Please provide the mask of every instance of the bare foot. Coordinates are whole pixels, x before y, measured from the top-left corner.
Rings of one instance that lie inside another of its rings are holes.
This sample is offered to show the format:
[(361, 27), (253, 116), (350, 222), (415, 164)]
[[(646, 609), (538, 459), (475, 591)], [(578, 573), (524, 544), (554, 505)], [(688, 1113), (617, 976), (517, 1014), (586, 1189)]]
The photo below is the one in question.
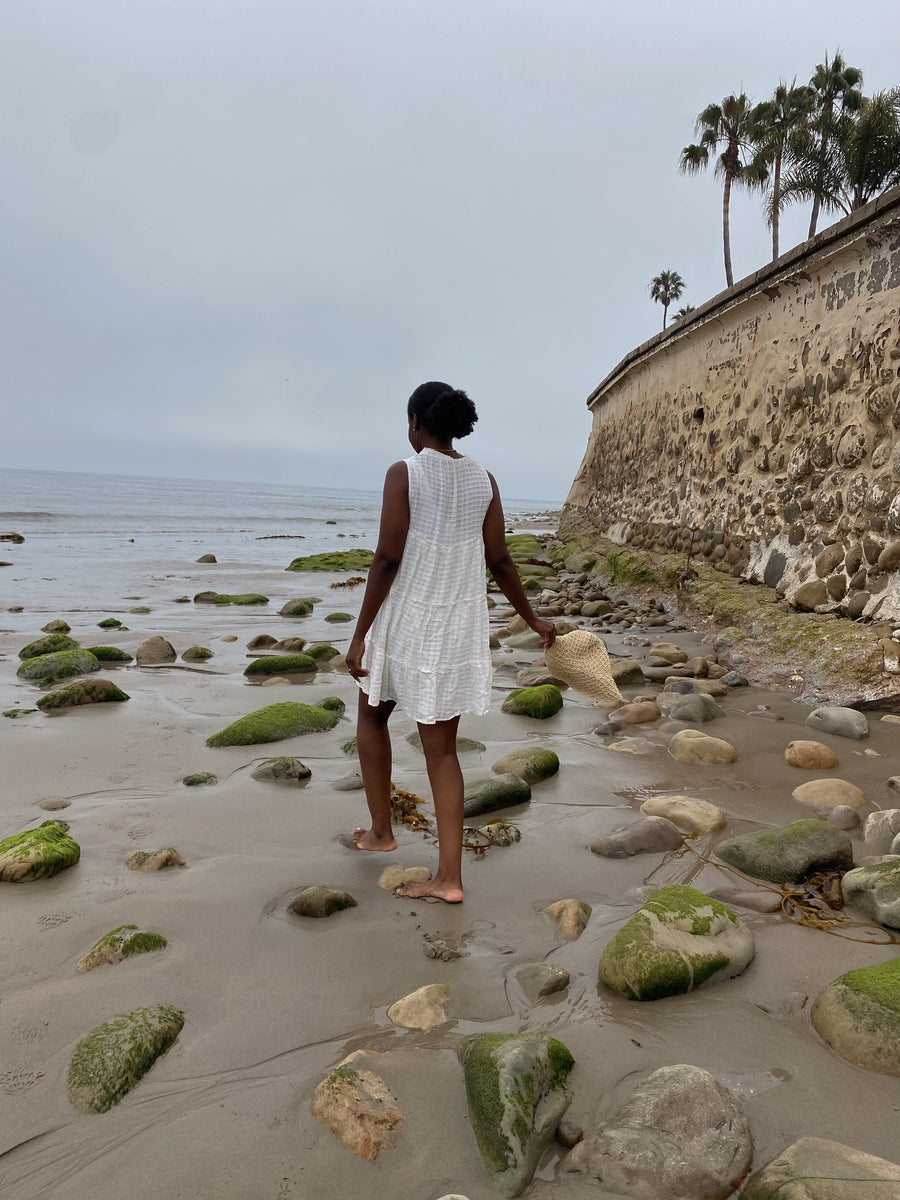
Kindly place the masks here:
[(394, 890), (394, 894), (399, 897), (414, 899), (428, 899), (435, 898), (451, 904), (461, 903), (464, 897), (464, 893), (461, 885), (443, 883), (436, 877), (425, 882), (401, 884)]
[(387, 838), (379, 838), (370, 830), (365, 830), (361, 827), (354, 830), (352, 837), (356, 849), (361, 850), (379, 852), (388, 852), (396, 849), (398, 844), (391, 833)]

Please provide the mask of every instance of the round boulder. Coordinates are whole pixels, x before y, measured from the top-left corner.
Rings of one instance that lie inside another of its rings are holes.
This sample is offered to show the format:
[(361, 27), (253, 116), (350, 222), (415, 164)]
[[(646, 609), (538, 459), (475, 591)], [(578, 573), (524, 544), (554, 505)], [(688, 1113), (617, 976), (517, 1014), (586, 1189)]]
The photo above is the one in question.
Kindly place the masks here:
[(693, 729), (685, 729), (676, 733), (669, 743), (668, 751), (676, 761), (684, 765), (720, 765), (734, 762), (737, 758), (737, 753), (734, 747), (728, 742)]
[(799, 739), (790, 742), (785, 750), (784, 756), (787, 764), (796, 768), (812, 770), (828, 770), (836, 768), (840, 763), (836, 755), (828, 746), (816, 741)]

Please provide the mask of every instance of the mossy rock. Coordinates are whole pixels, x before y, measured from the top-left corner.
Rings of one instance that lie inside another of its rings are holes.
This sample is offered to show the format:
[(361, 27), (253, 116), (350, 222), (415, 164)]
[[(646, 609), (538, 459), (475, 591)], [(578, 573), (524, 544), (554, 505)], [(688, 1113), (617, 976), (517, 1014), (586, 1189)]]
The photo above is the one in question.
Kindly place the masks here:
[(305, 597), (296, 597), (286, 602), (279, 611), (279, 615), (283, 617), (304, 617), (309, 615), (313, 612), (315, 603), (311, 598)]
[(21, 663), (17, 671), (17, 677), (45, 686), (63, 678), (91, 673), (100, 669), (100, 662), (93, 654), (86, 650), (79, 649), (55, 652), (28, 659)]
[(294, 757), (280, 757), (267, 760), (259, 765), (251, 772), (252, 778), (258, 781), (293, 784), (299, 784), (308, 780), (311, 776), (312, 772), (302, 761)]
[(315, 658), (305, 654), (269, 656), (259, 657), (248, 664), (243, 673), (247, 677), (258, 675), (278, 675), (287, 673), (308, 672), (315, 672), (317, 666)]
[(343, 612), (333, 612), (325, 616), (325, 622), (337, 624), (350, 622), (354, 620), (353, 615)]
[(256, 593), (234, 594), (217, 593), (214, 602), (217, 606), (225, 606), (232, 605), (241, 606), (264, 605), (269, 604), (269, 598), (261, 594)]
[(215, 555), (211, 553), (207, 553), (202, 555), (195, 561), (200, 564), (213, 564), (217, 563), (217, 559)]
[(707, 982), (730, 978), (741, 973), (753, 958), (755, 950), (753, 935), (726, 906), (693, 888), (683, 885), (669, 885), (658, 890), (606, 945), (600, 961), (599, 976), (601, 982), (629, 1000), (648, 1001), (691, 991)]
[(182, 784), (187, 787), (191, 787), (208, 786), (218, 783), (217, 775), (208, 772), (201, 772), (185, 776), (182, 780)]
[[(247, 644), (247, 651), (255, 651), (263, 649), (268, 649), (280, 644), (272, 635), (260, 634), (251, 639)], [(284, 647), (283, 648), (297, 651), (302, 650), (305, 643), (303, 639), (296, 639), (300, 644), (296, 646)]]
[(184, 1025), (184, 1013), (168, 1004), (134, 1010), (96, 1027), (77, 1045), (70, 1062), (67, 1080), (67, 1094), (70, 1102), (77, 1111), (85, 1113), (100, 1113), (108, 1111), (138, 1082), (154, 1063), (174, 1042)]
[(514, 562), (518, 563), (524, 560), (542, 557), (543, 553), (542, 547), (535, 535), (528, 533), (507, 535), (505, 539), (508, 551)]
[(356, 735), (351, 738), (341, 746), (341, 750), (345, 755), (353, 757), (358, 757), (358, 748)]
[(285, 570), (291, 571), (321, 571), (338, 572), (366, 570), (371, 564), (375, 555), (370, 550), (361, 548), (345, 551), (333, 551), (295, 558)]
[(186, 662), (204, 662), (213, 657), (213, 651), (205, 646), (195, 645), (186, 649), (182, 654), (182, 660)]
[(534, 687), (511, 690), (502, 705), (502, 711), (507, 714), (522, 715), (538, 719), (546, 719), (560, 711), (563, 705), (561, 693), (555, 685), (547, 684)]
[[(456, 740), (456, 753), (484, 752), (486, 748), (485, 744), (474, 739), (463, 736), (458, 736)], [(422, 740), (419, 732), (416, 730), (406, 736), (406, 741), (414, 748), (421, 753), (424, 753)]]
[(126, 924), (115, 928), (96, 942), (77, 964), (77, 971), (87, 972), (103, 964), (115, 964), (128, 957), (166, 948), (167, 940), (157, 933), (141, 930), (135, 924)]
[(48, 820), (39, 827), (16, 834), (0, 841), (0, 881), (18, 883), (48, 877), (76, 864), (80, 857), (80, 847), (68, 834), (68, 823), (56, 820)]
[(900, 956), (881, 963), (848, 972), (827, 986), (815, 1001), (811, 1011), (812, 1024), (819, 1034), (841, 1057), (867, 1070), (900, 1077)]
[(78, 680), (62, 688), (44, 695), (37, 701), (37, 705), (41, 710), (46, 711), (92, 704), (127, 701), (130, 697), (109, 680), (103, 679)]
[(68, 634), (71, 629), (70, 625), (63, 619), (55, 619), (42, 626), (42, 632), (49, 634), (57, 633)]
[(181, 596), (174, 598), (173, 602), (181, 604), (186, 603), (190, 603), (192, 599), (188, 596)]
[(42, 638), (32, 641), (18, 652), (18, 656), (21, 660), (25, 660), (61, 651), (79, 649), (79, 643), (65, 634), (66, 633), (52, 633)]
[(326, 662), (340, 655), (340, 651), (335, 647), (327, 643), (317, 643), (305, 648), (304, 653), (318, 661), (322, 660)]
[(335, 712), (342, 716), (345, 711), (346, 707), (345, 703), (340, 697), (330, 696), (322, 699), (317, 702), (318, 706), (328, 711)]
[(122, 626), (122, 622), (116, 618), (112, 617), (108, 617), (98, 622), (98, 627), (104, 629), (110, 629), (119, 628)]
[(554, 752), (546, 749), (534, 748), (514, 751), (497, 760), (490, 769), (497, 774), (515, 774), (531, 785), (551, 777), (559, 771), (559, 758)]
[(137, 606), (128, 610), (130, 614), (139, 615), (145, 615), (151, 613), (151, 608), (144, 606)]
[(267, 706), (240, 718), (224, 729), (208, 738), (206, 744), (211, 747), (263, 744), (315, 732), (322, 732), (333, 728), (341, 717), (338, 713), (310, 705), (286, 701)]
[(575, 1061), (565, 1045), (545, 1033), (527, 1032), (511, 1034), (475, 1034), (463, 1040), (458, 1053), (463, 1067), (470, 1123), (483, 1161), (495, 1187), (504, 1197), (517, 1197), (528, 1187), (541, 1157), (553, 1141), (558, 1126), (572, 1099), (567, 1080)]
[(849, 872), (853, 865), (852, 844), (847, 834), (828, 822), (811, 818), (797, 821), (787, 825), (734, 836), (719, 843), (714, 853), (725, 862), (754, 877), (776, 883), (799, 883), (818, 871), (832, 869)]
[(7, 718), (12, 719), (16, 719), (24, 715), (38, 711), (36, 708), (28, 708), (24, 709), (12, 709), (3, 711), (2, 715)]
[(194, 595), (193, 600), (194, 603), (215, 603), (218, 593), (211, 590), (204, 590)]
[(20, 613), (24, 611), (24, 607), (21, 605), (8, 606), (7, 611), (10, 613)]
[(101, 662), (129, 662), (133, 661), (133, 656), (126, 651), (118, 647), (108, 646), (96, 646), (85, 648)]
[[(270, 639), (266, 642), (259, 642), (259, 645), (248, 644), (248, 649), (256, 649), (271, 648), (279, 652), (294, 653), (299, 653), (303, 652), (307, 644), (306, 639), (298, 636), (285, 638), (280, 640)], [(254, 643), (258, 640), (254, 638)], [(267, 635), (261, 635), (262, 638)]]

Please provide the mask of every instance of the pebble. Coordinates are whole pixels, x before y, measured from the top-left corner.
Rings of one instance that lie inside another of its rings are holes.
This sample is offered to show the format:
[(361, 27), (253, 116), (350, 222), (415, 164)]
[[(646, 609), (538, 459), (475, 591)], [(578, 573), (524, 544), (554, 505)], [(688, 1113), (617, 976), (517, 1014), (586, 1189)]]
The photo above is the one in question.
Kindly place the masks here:
[(864, 808), (867, 803), (864, 793), (857, 787), (848, 781), (836, 778), (808, 780), (793, 790), (792, 795), (799, 803), (828, 809), (832, 809), (838, 806), (846, 806), (856, 809)]
[(332, 787), (336, 790), (341, 791), (354, 791), (363, 789), (364, 785), (360, 772), (356, 770), (340, 778), (332, 783)]
[(678, 763), (690, 765), (720, 765), (734, 762), (737, 758), (737, 753), (734, 747), (726, 741), (692, 729), (679, 731), (670, 741), (668, 751)]
[(430, 1030), (447, 1022), (444, 1005), (449, 1002), (451, 993), (448, 984), (430, 984), (420, 988), (397, 1001), (387, 1009), (387, 1015), (393, 1023), (403, 1028), (421, 1030)]
[(565, 941), (575, 941), (581, 936), (592, 913), (592, 907), (587, 902), (572, 898), (555, 901), (544, 910), (556, 923), (559, 934)]
[(428, 867), (422, 866), (406, 868), (391, 866), (384, 870), (378, 880), (378, 887), (384, 890), (392, 892), (395, 888), (405, 883), (419, 883), (426, 882), (433, 877)]
[(681, 830), (691, 835), (695, 833), (710, 833), (725, 828), (726, 817), (717, 806), (709, 802), (681, 795), (673, 796), (654, 796), (643, 802), (640, 809), (647, 815), (665, 817)]
[(680, 848), (683, 841), (682, 834), (672, 822), (660, 816), (646, 816), (632, 824), (615, 829), (611, 834), (592, 843), (590, 848), (593, 853), (606, 858), (624, 858), (643, 853), (662, 852)]
[(781, 910), (781, 894), (768, 889), (760, 889), (752, 891), (724, 887), (707, 892), (711, 897), (718, 900), (727, 905), (735, 905), (763, 913), (775, 912)]
[(238, 639), (236, 635), (223, 635), (220, 640), (227, 643), (236, 642)]
[(861, 819), (857, 810), (847, 805), (841, 804), (837, 804), (826, 819), (832, 824), (845, 831), (849, 831), (858, 827), (861, 823)]
[(569, 972), (562, 968), (545, 963), (525, 965), (516, 971), (516, 980), (531, 1003), (535, 1004), (538, 1000), (557, 993), (568, 987), (570, 980)]
[(792, 767), (815, 770), (827, 770), (835, 768), (840, 764), (835, 752), (820, 742), (800, 739), (792, 741), (787, 746), (784, 753), (786, 763)]

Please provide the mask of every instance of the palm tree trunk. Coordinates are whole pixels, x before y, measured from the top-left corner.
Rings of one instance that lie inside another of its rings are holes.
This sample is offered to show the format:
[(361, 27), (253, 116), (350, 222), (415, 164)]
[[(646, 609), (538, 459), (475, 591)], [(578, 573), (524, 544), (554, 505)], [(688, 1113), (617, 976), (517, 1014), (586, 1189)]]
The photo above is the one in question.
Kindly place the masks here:
[(779, 153), (775, 158), (774, 169), (773, 191), (772, 246), (772, 262), (776, 261), (779, 255), (779, 223), (780, 181), (782, 162), (782, 158)]
[(817, 178), (818, 187), (814, 197), (808, 236), (808, 240), (815, 236), (820, 207), (820, 195), (824, 179), (824, 171), (825, 157), (828, 141), (828, 126), (826, 122), (830, 122), (833, 112), (833, 100), (826, 103), (823, 118), (826, 124), (823, 130), (820, 148), (821, 163)]
[(663, 319), (662, 330), (665, 332), (666, 326), (668, 303), (663, 303)]
[(733, 278), (730, 241), (730, 196), (733, 170), (730, 163), (726, 170), (723, 198), (723, 240), (726, 283), (728, 288), (733, 287)]

